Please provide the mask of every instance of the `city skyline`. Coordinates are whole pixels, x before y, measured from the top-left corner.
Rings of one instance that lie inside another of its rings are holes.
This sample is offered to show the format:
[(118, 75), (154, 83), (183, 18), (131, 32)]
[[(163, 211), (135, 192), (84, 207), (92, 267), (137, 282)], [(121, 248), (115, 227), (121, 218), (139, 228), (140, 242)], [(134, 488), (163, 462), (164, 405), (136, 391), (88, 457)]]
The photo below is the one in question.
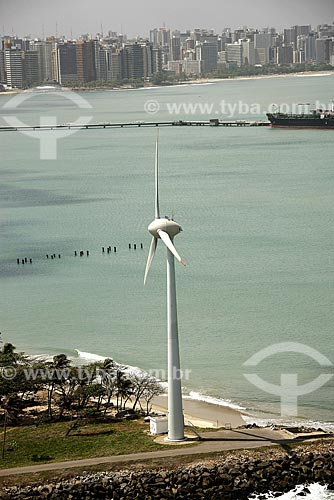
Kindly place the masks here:
[(18, 0), (0, 5), (0, 30), (3, 35), (29, 35), (33, 37), (41, 37), (49, 35), (56, 35), (76, 38), (85, 33), (93, 34), (101, 32), (101, 27), (105, 33), (109, 30), (125, 33), (131, 37), (140, 36), (146, 37), (153, 27), (161, 27), (165, 24), (167, 28), (184, 30), (193, 27), (205, 27), (209, 29), (213, 29), (218, 33), (228, 26), (234, 29), (245, 25), (256, 28), (262, 28), (266, 26), (273, 26), (279, 30), (295, 24), (311, 24), (312, 26), (331, 21), (334, 16), (332, 0), (321, 0), (316, 3), (312, 0), (296, 0), (292, 3), (288, 0), (254, 0), (251, 4), (246, 0), (241, 0), (237, 3), (219, 0), (212, 0), (209, 10), (207, 4), (186, 1), (181, 3), (171, 0), (166, 4), (158, 4), (152, 0), (148, 0), (144, 3), (133, 2), (130, 8), (129, 3), (112, 6), (108, 0), (100, 0), (98, 9), (91, 3), (74, 0), (68, 2), (60, 0), (56, 3), (40, 0), (25, 0), (24, 4)]

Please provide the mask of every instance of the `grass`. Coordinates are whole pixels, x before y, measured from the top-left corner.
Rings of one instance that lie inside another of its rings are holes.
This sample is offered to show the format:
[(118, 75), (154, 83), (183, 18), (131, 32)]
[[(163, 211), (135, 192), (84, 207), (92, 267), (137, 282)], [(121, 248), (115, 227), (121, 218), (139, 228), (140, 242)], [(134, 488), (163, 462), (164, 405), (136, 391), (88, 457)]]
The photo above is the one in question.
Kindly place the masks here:
[(66, 432), (71, 424), (67, 422), (62, 422), (42, 424), (37, 427), (31, 426), (8, 428), (5, 451), (5, 458), (0, 460), (0, 468), (7, 468), (20, 466), (33, 465), (40, 463), (88, 458), (158, 450), (169, 446), (155, 443), (153, 438), (147, 434), (148, 425), (140, 421), (126, 421), (114, 423), (92, 423), (73, 431), (66, 437)]

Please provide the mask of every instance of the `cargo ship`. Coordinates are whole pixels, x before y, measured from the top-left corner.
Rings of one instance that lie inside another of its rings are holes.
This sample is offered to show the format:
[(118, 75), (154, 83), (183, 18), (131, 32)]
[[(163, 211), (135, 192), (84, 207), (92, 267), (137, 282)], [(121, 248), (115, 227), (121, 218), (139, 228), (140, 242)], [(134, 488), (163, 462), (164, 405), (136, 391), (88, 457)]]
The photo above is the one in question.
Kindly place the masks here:
[(319, 110), (314, 110), (308, 113), (298, 114), (289, 114), (278, 112), (271, 113), (267, 113), (267, 116), (270, 122), (272, 128), (306, 128), (329, 129), (334, 129), (334, 110), (327, 110), (317, 109)]

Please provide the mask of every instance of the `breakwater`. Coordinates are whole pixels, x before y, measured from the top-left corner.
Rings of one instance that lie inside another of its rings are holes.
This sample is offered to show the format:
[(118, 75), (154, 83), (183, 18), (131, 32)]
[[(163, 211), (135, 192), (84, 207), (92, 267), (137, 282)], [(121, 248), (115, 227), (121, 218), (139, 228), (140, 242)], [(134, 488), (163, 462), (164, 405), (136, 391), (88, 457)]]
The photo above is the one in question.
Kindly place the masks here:
[(237, 452), (230, 452), (222, 457), (206, 460), (183, 467), (154, 469), (134, 470), (129, 469), (116, 472), (100, 472), (78, 476), (50, 484), (31, 485), (27, 487), (14, 487), (1, 490), (0, 500), (18, 499), (27, 500), (41, 498), (53, 500), (72, 499), (115, 499), (134, 500), (172, 498), (176, 499), (247, 500), (255, 493), (261, 494), (270, 491), (285, 492), (300, 484), (316, 482), (328, 484), (330, 489), (334, 489), (334, 461), (333, 440), (325, 442), (298, 447), (291, 451), (278, 448), (261, 451), (250, 450)]

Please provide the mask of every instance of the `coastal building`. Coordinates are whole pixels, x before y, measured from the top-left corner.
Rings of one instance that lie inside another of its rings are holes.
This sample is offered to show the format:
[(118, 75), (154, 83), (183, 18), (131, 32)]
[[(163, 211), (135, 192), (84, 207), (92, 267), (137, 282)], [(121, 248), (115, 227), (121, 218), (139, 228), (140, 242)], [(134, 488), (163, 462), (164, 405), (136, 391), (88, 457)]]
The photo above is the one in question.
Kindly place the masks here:
[(283, 44), (282, 46), (277, 48), (277, 59), (276, 61), (278, 65), (288, 65), (293, 64), (293, 52), (294, 50), (293, 45), (287, 45)]
[(143, 50), (142, 45), (138, 43), (133, 43), (135, 44), (130, 44), (125, 46), (126, 63), (127, 71), (127, 78), (130, 80), (136, 80), (144, 78), (144, 63)]
[(152, 44), (148, 42), (146, 44), (142, 45), (143, 57), (143, 76), (145, 79), (150, 78), (153, 74), (154, 71), (153, 66), (153, 44)]
[(38, 85), (42, 81), (40, 72), (40, 68), (38, 58), (38, 53), (31, 50), (29, 51), (22, 52), (23, 70), (23, 79), (25, 87), (34, 86)]
[(200, 60), (196, 60), (184, 59), (182, 65), (182, 72), (188, 76), (195, 75), (197, 76), (201, 74), (201, 62)]
[(85, 83), (87, 82), (91, 82), (96, 80), (95, 62), (95, 51), (94, 40), (88, 41), (81, 41), (77, 42), (75, 46), (76, 50), (76, 58), (77, 80)]
[(315, 40), (315, 44), (316, 62), (320, 64), (323, 63), (329, 63), (330, 59), (332, 44), (333, 43), (332, 38), (319, 38)]
[(181, 59), (181, 40), (179, 35), (173, 35), (170, 40), (170, 54), (169, 52), (170, 61), (177, 61)]
[(209, 73), (217, 70), (217, 60), (218, 56), (217, 45), (217, 39), (215, 39), (215, 42), (206, 40), (203, 42), (197, 42), (197, 45), (195, 47), (196, 56), (196, 60), (201, 61), (201, 73)]
[(257, 48), (254, 50), (255, 56), (255, 64), (258, 65), (266, 65), (270, 63), (271, 59), (271, 50), (273, 49), (267, 48)]
[(156, 47), (158, 48), (153, 48), (152, 52), (153, 68), (153, 72), (154, 74), (163, 72), (162, 71), (163, 59), (163, 49), (160, 47)]
[(22, 50), (15, 47), (5, 49), (4, 54), (5, 69), (6, 75), (7, 85), (12, 88), (22, 89), (24, 84), (23, 67)]
[(32, 41), (30, 45), (30, 51), (36, 51), (38, 58), (38, 62), (40, 78), (40, 82), (51, 80), (52, 78), (52, 62), (51, 57), (52, 49), (52, 45), (50, 42), (42, 41)]
[(242, 52), (243, 64), (246, 65), (255, 65), (256, 63), (254, 42), (248, 39), (243, 39), (242, 41), (241, 39), (242, 48)]
[(229, 63), (235, 64), (237, 67), (241, 67), (243, 63), (243, 46), (240, 42), (240, 41), (230, 44), (226, 44), (226, 61)]
[(0, 83), (4, 84), (5, 83), (7, 82), (6, 76), (5, 65), (5, 54), (3, 50), (0, 50)]
[(63, 42), (59, 43), (56, 43), (54, 48), (52, 52), (52, 73), (53, 79), (61, 84), (65, 84), (70, 82), (74, 82), (78, 80), (77, 69), (76, 46), (75, 42)]
[(272, 45), (273, 41), (273, 37), (271, 33), (255, 33), (254, 36), (254, 47), (255, 49), (259, 48), (263, 48), (268, 49), (273, 46)]
[(122, 68), (123, 67), (122, 62), (122, 51), (118, 50), (116, 52), (112, 52), (111, 55), (111, 70), (112, 80), (117, 81), (117, 82), (121, 81), (123, 77), (123, 73)]

